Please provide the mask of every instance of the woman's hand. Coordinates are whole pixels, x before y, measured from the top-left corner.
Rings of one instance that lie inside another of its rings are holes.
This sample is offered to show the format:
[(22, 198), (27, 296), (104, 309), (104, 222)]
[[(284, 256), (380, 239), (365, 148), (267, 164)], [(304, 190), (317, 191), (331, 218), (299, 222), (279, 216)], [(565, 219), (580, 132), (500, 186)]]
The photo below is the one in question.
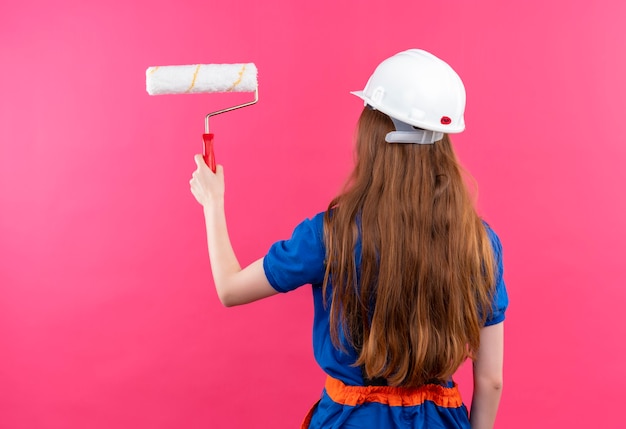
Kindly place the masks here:
[(191, 192), (199, 203), (206, 208), (219, 203), (223, 202), (224, 196), (224, 178), (223, 167), (218, 164), (214, 174), (204, 161), (202, 155), (198, 154), (194, 158), (197, 167), (193, 174), (190, 182)]

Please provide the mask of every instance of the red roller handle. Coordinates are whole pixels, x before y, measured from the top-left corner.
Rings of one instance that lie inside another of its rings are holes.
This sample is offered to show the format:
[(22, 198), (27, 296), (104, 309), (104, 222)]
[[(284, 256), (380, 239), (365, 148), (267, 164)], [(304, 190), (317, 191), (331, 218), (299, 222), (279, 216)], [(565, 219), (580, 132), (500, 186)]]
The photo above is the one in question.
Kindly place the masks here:
[(205, 162), (214, 173), (216, 172), (216, 165), (214, 151), (214, 147), (213, 143), (214, 135), (212, 132), (207, 134), (203, 134), (203, 157)]

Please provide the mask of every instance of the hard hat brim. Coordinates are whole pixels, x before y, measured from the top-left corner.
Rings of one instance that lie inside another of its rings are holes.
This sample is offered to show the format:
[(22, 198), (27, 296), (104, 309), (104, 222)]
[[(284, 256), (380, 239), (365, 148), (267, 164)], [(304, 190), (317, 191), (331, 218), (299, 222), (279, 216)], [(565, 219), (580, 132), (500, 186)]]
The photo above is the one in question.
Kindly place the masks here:
[(448, 127), (444, 126), (440, 127), (433, 126), (430, 124), (422, 123), (413, 119), (397, 113), (395, 112), (390, 112), (385, 107), (380, 105), (368, 97), (363, 90), (358, 91), (351, 91), (350, 93), (356, 96), (364, 101), (364, 105), (368, 105), (377, 110), (381, 111), (389, 116), (414, 126), (427, 130), (441, 132), (452, 134), (462, 132), (465, 128), (464, 124), (460, 127)]

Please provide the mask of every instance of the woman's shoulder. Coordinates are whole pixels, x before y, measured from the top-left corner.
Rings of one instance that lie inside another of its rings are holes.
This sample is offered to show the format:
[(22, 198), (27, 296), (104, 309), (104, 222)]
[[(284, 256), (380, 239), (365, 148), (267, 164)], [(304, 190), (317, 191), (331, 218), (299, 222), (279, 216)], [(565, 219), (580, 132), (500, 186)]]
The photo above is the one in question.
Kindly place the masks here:
[(319, 233), (321, 233), (323, 230), (324, 221), (326, 212), (320, 212), (304, 219), (300, 223), (296, 228), (297, 229), (301, 228), (310, 229)]
[(490, 224), (483, 219), (481, 219), (486, 231), (488, 236), (495, 251), (499, 253), (502, 249), (502, 247), (500, 239), (498, 235), (495, 231)]

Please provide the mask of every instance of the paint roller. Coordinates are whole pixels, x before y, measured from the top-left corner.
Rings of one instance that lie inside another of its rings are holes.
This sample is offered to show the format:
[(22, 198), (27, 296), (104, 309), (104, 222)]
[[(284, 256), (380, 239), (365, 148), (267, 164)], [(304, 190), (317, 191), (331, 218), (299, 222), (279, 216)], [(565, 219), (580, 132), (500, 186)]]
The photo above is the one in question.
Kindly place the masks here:
[(203, 157), (208, 166), (215, 172), (216, 167), (213, 144), (214, 134), (209, 132), (209, 118), (213, 116), (255, 104), (258, 100), (257, 68), (252, 62), (243, 64), (208, 64), (149, 67), (146, 71), (146, 89), (149, 95), (230, 92), (254, 92), (254, 99), (248, 102), (208, 113), (205, 117), (205, 132), (203, 136)]

